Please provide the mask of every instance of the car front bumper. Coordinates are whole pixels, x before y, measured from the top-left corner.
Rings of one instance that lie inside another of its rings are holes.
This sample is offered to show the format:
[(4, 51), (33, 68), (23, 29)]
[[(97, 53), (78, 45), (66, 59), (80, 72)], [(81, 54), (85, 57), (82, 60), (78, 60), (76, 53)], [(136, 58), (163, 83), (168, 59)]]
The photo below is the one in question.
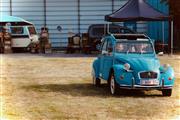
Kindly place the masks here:
[(145, 89), (143, 90), (155, 89), (159, 90), (166, 89), (172, 89), (173, 86), (171, 85), (166, 86), (162, 85), (154, 86), (150, 86), (136, 85), (130, 85), (132, 86), (126, 85), (119, 85), (119, 88), (124, 89)]

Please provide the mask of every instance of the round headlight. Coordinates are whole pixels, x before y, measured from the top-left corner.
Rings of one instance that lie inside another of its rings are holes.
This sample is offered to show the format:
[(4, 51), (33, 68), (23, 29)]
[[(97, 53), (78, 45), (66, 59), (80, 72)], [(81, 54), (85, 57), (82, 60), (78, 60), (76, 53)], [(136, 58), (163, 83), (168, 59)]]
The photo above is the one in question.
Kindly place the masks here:
[(130, 64), (126, 63), (124, 65), (124, 69), (128, 71), (129, 69), (130, 71)]
[(168, 64), (164, 64), (163, 67), (165, 71), (171, 66)]

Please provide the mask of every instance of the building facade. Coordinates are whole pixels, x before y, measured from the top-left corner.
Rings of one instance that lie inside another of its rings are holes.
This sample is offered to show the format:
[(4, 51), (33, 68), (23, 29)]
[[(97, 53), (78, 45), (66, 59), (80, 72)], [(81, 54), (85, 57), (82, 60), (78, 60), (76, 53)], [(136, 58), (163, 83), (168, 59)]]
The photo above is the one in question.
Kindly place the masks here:
[[(86, 33), (89, 25), (94, 24), (107, 24), (104, 20), (104, 16), (111, 13), (116, 10), (123, 6), (128, 0), (0, 0), (0, 14), (11, 15), (21, 17), (33, 23), (36, 27), (39, 33), (41, 27), (46, 26), (49, 28), (50, 35), (50, 39), (53, 47), (65, 47), (67, 44), (68, 31), (72, 31), (75, 33)], [(148, 34), (152, 38), (156, 40), (162, 40), (162, 22), (134, 22), (130, 23), (118, 23), (121, 25), (125, 25), (130, 26), (135, 24), (137, 31)], [(147, 0), (147, 2), (157, 9), (165, 13), (168, 13), (168, 6), (160, 3), (160, 0)], [(169, 23), (165, 22), (165, 42), (169, 41), (168, 40), (168, 24)], [(62, 27), (62, 31), (58, 31), (57, 29), (58, 25)]]

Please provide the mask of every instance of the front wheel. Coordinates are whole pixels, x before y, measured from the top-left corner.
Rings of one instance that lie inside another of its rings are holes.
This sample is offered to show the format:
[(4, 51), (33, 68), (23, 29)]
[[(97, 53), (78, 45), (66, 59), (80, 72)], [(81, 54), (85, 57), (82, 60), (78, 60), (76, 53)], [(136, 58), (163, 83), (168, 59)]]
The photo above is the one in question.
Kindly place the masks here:
[(118, 91), (118, 86), (115, 80), (114, 74), (112, 72), (111, 74), (109, 84), (110, 89), (110, 93), (113, 95), (116, 95)]
[(162, 91), (162, 95), (165, 96), (171, 96), (172, 92), (172, 89), (163, 89)]
[(94, 85), (99, 87), (101, 83), (101, 80), (95, 76), (95, 72), (93, 68), (92, 73), (92, 78), (93, 82), (92, 80), (93, 84)]

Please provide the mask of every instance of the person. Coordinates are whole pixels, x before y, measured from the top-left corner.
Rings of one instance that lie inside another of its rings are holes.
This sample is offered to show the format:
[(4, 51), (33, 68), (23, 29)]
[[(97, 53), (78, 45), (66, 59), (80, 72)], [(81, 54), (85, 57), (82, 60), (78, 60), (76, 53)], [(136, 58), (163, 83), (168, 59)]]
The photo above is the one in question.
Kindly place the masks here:
[(71, 37), (75, 36), (75, 34), (72, 29), (69, 29), (68, 34), (68, 38), (73, 38)]
[(139, 44), (135, 46), (136, 52), (138, 53), (142, 53), (146, 52), (145, 49), (146, 45), (145, 47), (144, 44)]
[(41, 28), (40, 39), (39, 37), (40, 43), (40, 51), (43, 53), (45, 53), (45, 45), (49, 43), (49, 37), (48, 28), (44, 27)]
[(126, 46), (122, 44), (121, 45), (120, 43), (116, 45), (116, 51), (119, 52), (126, 52)]
[(42, 27), (41, 30), (40, 37), (46, 39), (50, 38), (49, 37), (48, 28), (44, 27)]

